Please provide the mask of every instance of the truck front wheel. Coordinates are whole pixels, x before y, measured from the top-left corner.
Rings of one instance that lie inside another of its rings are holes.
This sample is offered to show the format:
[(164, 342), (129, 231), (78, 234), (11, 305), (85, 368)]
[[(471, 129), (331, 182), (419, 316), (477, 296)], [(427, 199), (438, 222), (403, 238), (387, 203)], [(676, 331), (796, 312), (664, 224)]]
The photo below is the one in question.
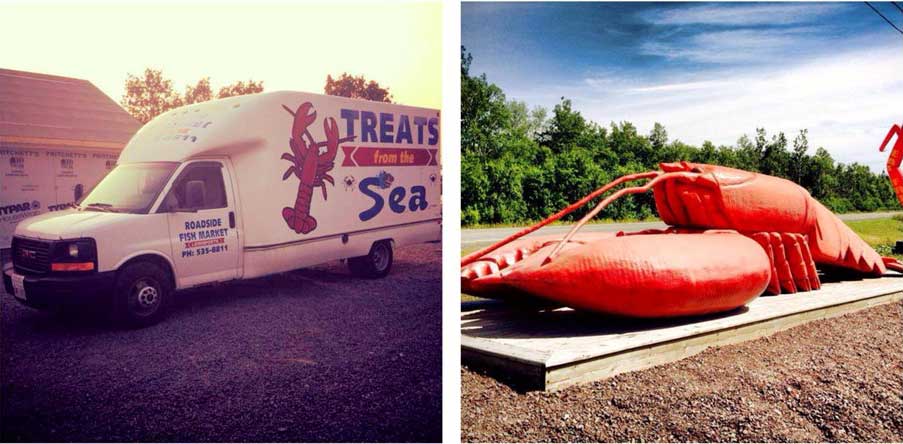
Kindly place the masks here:
[(393, 253), (391, 241), (379, 241), (372, 245), (369, 253), (365, 256), (350, 258), (348, 262), (349, 269), (354, 275), (367, 278), (380, 278), (386, 276), (389, 272), (393, 263)]
[(173, 291), (169, 274), (159, 266), (150, 262), (137, 262), (128, 265), (120, 271), (114, 288), (113, 303), (113, 310), (114, 320), (129, 327), (145, 327), (159, 322), (164, 316), (170, 296)]

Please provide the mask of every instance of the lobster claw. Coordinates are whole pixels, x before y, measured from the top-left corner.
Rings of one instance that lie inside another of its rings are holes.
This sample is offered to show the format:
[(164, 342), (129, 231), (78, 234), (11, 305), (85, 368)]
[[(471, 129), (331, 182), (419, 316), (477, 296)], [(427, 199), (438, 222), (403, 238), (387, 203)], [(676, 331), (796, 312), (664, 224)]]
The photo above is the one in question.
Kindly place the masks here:
[(292, 133), (293, 137), (300, 137), (307, 129), (311, 125), (315, 122), (317, 115), (316, 111), (311, 109), (313, 105), (309, 102), (305, 102), (299, 106), (295, 114), (295, 119), (293, 124)]
[(903, 129), (900, 125), (894, 124), (888, 132), (879, 149), (882, 153), (888, 147), (892, 138), (896, 135), (896, 141), (890, 151), (890, 155), (887, 161), (887, 171), (894, 190), (898, 198), (899, 202), (903, 205), (903, 174), (901, 174), (900, 167), (903, 162)]
[(888, 132), (879, 149), (879, 151), (884, 152), (889, 145), (892, 138), (896, 133), (897, 139), (891, 150), (891, 153), (887, 165), (899, 168), (903, 160), (903, 129), (900, 125), (894, 124)]
[(298, 150), (303, 149), (305, 152), (308, 148), (301, 137), (307, 132), (307, 128), (315, 122), (317, 114), (315, 110), (312, 110), (313, 105), (309, 102), (304, 102), (294, 112), (283, 104), (283, 108), (288, 112), (294, 116), (294, 119), (291, 132), (291, 140), (296, 142), (292, 143), (292, 148), (298, 155)]
[(337, 154), (339, 143), (339, 131), (335, 119), (331, 117), (324, 119), (323, 123), (326, 140), (327, 150), (320, 158), (320, 163), (330, 162), (334, 160)]

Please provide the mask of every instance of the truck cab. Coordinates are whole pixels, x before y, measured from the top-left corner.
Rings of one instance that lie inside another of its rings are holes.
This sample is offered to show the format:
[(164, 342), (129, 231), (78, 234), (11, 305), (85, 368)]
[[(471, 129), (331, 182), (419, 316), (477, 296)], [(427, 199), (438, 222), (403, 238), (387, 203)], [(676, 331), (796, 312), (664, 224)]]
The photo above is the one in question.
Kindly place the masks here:
[[(117, 166), (75, 208), (26, 220), (18, 225), (12, 244), (13, 271), (4, 278), (15, 297), (27, 305), (39, 308), (84, 303), (83, 297), (98, 298), (124, 292), (134, 293), (124, 303), (112, 304), (118, 318), (140, 323), (145, 316), (153, 320), (166, 295), (176, 289), (240, 278), (241, 244), (237, 228), (228, 159), (200, 159), (182, 163), (168, 162), (144, 162)], [(173, 243), (184, 241), (193, 247), (183, 255), (173, 255)], [(209, 260), (192, 262), (188, 259), (195, 255), (210, 255)], [(118, 278), (121, 274), (134, 279)], [(193, 233), (179, 236), (171, 233)], [(100, 302), (117, 302), (111, 299)]]

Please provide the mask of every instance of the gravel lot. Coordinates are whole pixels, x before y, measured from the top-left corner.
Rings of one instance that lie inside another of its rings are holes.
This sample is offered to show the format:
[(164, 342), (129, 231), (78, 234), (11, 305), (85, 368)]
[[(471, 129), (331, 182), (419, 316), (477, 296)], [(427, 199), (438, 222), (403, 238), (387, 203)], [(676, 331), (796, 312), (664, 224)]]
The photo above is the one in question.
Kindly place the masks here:
[(0, 298), (0, 381), (0, 441), (430, 441), (441, 441), (441, 255), (439, 243), (400, 248), (392, 274), (381, 280), (352, 279), (343, 263), (334, 263), (266, 278), (183, 292), (170, 316), (160, 324), (143, 330), (111, 330), (94, 320), (62, 318), (25, 308), (4, 292)]
[(898, 442), (903, 440), (903, 303), (890, 304), (828, 320), (817, 321), (750, 342), (713, 349), (674, 363), (552, 393), (535, 392), (521, 393), (487, 376), (462, 369), (462, 441), (729, 441), (764, 442), (783, 441), (812, 442), (861, 441)]

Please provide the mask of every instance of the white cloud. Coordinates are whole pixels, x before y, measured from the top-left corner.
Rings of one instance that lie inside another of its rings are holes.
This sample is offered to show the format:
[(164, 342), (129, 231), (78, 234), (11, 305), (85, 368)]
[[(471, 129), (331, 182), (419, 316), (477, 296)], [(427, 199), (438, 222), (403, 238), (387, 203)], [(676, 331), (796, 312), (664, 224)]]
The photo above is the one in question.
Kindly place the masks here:
[(806, 36), (813, 30), (805, 27), (797, 27), (792, 29), (740, 30), (716, 31), (699, 33), (685, 39), (662, 41), (647, 41), (640, 46), (641, 52), (647, 55), (662, 56), (672, 60), (679, 59), (704, 63), (728, 63), (759, 62), (785, 55), (788, 48), (800, 47), (802, 43), (811, 42), (811, 36)]
[[(666, 83), (647, 82), (634, 78), (610, 78), (597, 89), (584, 79), (583, 90), (573, 95), (575, 107), (587, 117), (602, 124), (611, 121), (631, 121), (643, 132), (648, 132), (656, 121), (665, 124), (671, 138), (695, 144), (710, 140), (717, 144), (733, 145), (741, 135), (754, 133), (756, 127), (765, 127), (771, 135), (782, 131), (791, 139), (801, 129), (809, 129), (810, 147), (824, 146), (839, 161), (865, 163), (877, 171), (883, 169), (887, 154), (878, 152), (878, 147), (890, 126), (903, 120), (903, 53), (895, 46), (881, 49), (844, 52), (792, 66), (752, 69), (741, 71), (712, 71), (693, 79), (680, 79)], [(612, 85), (630, 86), (626, 88), (607, 88)]]
[(731, 5), (727, 4), (697, 6), (684, 8), (664, 9), (658, 9), (643, 13), (642, 17), (649, 22), (666, 25), (680, 25), (703, 24), (744, 26), (763, 25), (782, 25), (814, 22), (826, 15), (833, 14), (848, 6), (841, 3), (786, 3), (782, 4)]
[(676, 83), (672, 83), (638, 87), (631, 90), (634, 93), (656, 93), (669, 92), (688, 91), (709, 90), (724, 85), (726, 81), (710, 80), (704, 81), (695, 81)]

